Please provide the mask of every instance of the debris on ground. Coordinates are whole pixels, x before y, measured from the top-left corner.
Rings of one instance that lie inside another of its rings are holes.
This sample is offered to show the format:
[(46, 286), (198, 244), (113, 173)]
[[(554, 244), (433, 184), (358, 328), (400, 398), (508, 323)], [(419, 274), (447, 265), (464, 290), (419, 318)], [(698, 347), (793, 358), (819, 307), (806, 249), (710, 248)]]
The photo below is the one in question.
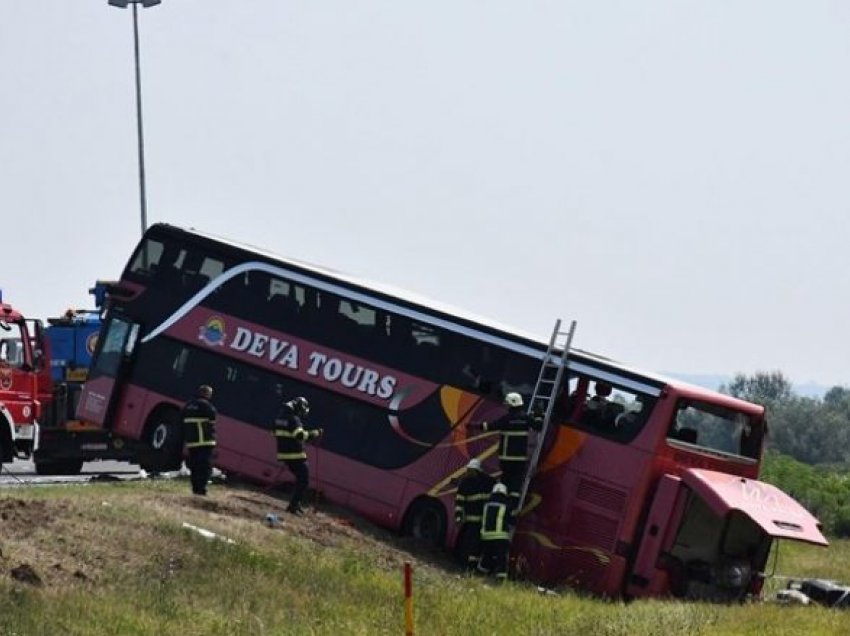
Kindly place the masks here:
[(192, 531), (208, 539), (215, 539), (223, 541), (230, 544), (235, 544), (234, 540), (223, 536), (204, 528), (199, 527), (183, 521), (182, 527)]

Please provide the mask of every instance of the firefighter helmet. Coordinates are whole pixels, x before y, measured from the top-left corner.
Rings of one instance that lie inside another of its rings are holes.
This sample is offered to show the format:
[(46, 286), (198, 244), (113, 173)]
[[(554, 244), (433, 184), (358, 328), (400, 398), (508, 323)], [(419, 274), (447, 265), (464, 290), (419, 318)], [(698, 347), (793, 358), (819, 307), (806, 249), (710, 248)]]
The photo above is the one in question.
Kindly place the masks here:
[(480, 460), (477, 458), (472, 458), (468, 463), (466, 467), (468, 470), (472, 470), (481, 471), (482, 467)]
[(504, 400), (504, 404), (510, 407), (523, 407), (523, 401), (522, 397), (519, 393), (515, 392), (510, 392), (505, 396)]
[(497, 494), (507, 495), (508, 491), (506, 485), (498, 481), (492, 488), (492, 494)]
[(306, 398), (299, 396), (290, 401), (288, 404), (293, 411), (297, 414), (303, 417), (308, 415), (309, 411), (309, 404)]

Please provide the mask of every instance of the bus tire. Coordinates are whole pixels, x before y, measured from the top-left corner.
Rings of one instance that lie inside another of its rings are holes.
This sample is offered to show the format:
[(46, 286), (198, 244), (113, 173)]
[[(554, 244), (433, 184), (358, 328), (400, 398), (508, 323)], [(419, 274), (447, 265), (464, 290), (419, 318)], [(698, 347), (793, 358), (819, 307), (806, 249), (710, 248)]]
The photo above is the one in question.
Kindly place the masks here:
[(66, 459), (67, 460), (58, 460), (34, 461), (35, 469), (36, 474), (45, 476), (52, 475), (77, 475), (81, 473), (83, 464), (83, 460)]
[(150, 417), (144, 428), (144, 448), (140, 454), (139, 463), (142, 468), (150, 473), (166, 472), (179, 470), (182, 463), (183, 438), (179, 411), (175, 408), (165, 407), (156, 410)]
[(433, 546), (440, 547), (444, 545), (447, 531), (447, 517), (445, 508), (438, 500), (427, 497), (420, 497), (411, 504), (406, 513), (402, 527), (403, 534), (407, 535)]

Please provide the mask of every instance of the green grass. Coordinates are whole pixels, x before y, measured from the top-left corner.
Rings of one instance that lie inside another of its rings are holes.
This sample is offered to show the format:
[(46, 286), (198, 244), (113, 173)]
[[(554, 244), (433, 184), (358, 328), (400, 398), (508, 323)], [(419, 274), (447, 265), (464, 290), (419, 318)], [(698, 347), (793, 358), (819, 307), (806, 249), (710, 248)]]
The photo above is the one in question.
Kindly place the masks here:
[[(293, 521), (288, 516), (280, 528), (268, 529), (260, 522), (264, 511), (280, 502), (256, 492), (218, 489), (204, 505), (184, 493), (188, 488), (182, 481), (13, 490), (0, 494), (0, 635), (150, 635), (404, 634), (402, 563), (413, 561), (415, 634), (432, 635), (473, 634), (624, 634), (850, 634), (850, 614), (817, 607), (785, 607), (768, 604), (731, 606), (665, 601), (644, 601), (627, 604), (585, 597), (563, 589), (555, 595), (540, 594), (534, 586), (518, 583), (496, 586), (445, 567), (394, 536), (367, 527), (363, 533), (327, 513)], [(827, 551), (783, 544), (777, 574), (849, 579), (850, 542), (838, 542)], [(45, 583), (38, 587), (12, 579), (10, 571), (24, 561), (32, 566)], [(184, 520), (234, 539), (234, 544), (208, 540), (180, 527)], [(785, 583), (779, 580), (771, 582), (772, 589)]]

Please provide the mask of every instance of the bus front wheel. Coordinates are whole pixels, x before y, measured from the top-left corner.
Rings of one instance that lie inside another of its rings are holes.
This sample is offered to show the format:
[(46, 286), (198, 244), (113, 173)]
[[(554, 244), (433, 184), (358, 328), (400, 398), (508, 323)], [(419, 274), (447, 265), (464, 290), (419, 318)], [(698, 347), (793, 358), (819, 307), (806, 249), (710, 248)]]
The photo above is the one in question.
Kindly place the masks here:
[(145, 443), (146, 448), (142, 451), (139, 463), (142, 468), (149, 472), (164, 472), (178, 470), (182, 462), (182, 451), (183, 441), (179, 412), (175, 409), (161, 409), (152, 415), (145, 427)]
[(420, 498), (411, 505), (406, 514), (403, 529), (404, 534), (408, 535), (431, 545), (439, 547), (444, 545), (447, 529), (447, 521), (445, 509), (437, 500), (426, 498)]

